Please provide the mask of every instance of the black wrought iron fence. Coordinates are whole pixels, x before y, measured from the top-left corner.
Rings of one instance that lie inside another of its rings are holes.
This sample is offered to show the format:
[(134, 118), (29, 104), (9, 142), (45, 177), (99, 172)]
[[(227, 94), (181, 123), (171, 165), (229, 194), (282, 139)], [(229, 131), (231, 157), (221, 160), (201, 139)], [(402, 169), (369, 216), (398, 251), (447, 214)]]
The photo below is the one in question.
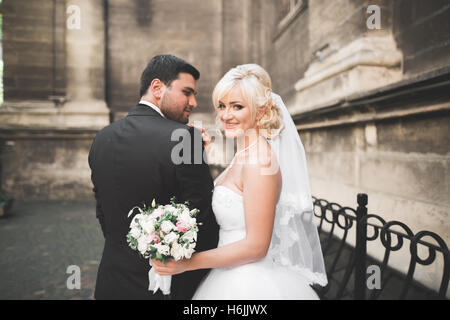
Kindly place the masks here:
[[(367, 213), (368, 196), (364, 194), (358, 194), (357, 199), (358, 207), (354, 209), (313, 197), (314, 205), (314, 213), (319, 219), (318, 229), (325, 261), (329, 283), (326, 287), (317, 289), (322, 299), (445, 299), (449, 283), (450, 268), (449, 251), (445, 242), (438, 234), (428, 231), (421, 231), (415, 234), (411, 230), (406, 224), (398, 221), (387, 222), (380, 216)], [(434, 263), (441, 274), (433, 277), (440, 277), (439, 288), (437, 292), (424, 286), (415, 280), (414, 276), (418, 265), (428, 266)], [(392, 253), (408, 247), (405, 242), (409, 242), (409, 264), (405, 275), (390, 266), (390, 259)], [(378, 287), (369, 287), (367, 282), (368, 278), (368, 266), (376, 266), (380, 276), (380, 282)], [(383, 259), (380, 261), (368, 255), (367, 250), (368, 243), (379, 240), (379, 248), (382, 252)], [(426, 258), (420, 258), (419, 250), (423, 255), (423, 250), (428, 254)], [(427, 237), (432, 238), (436, 243), (425, 241)], [(440, 264), (437, 256), (441, 257)]]

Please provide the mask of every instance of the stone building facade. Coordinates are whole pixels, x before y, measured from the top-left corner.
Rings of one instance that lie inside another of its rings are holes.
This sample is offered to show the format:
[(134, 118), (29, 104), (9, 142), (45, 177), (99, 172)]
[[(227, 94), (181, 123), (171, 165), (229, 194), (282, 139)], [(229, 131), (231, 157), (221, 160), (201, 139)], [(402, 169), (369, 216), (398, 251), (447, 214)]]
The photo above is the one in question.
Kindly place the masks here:
[(70, 5), (64, 1), (43, 1), (9, 0), (2, 3), (3, 26), (4, 102), (0, 110), (1, 164), (1, 189), (19, 199), (60, 199), (91, 198), (92, 194), (89, 180), (90, 172), (85, 160), (95, 132), (109, 123), (109, 110), (105, 101), (105, 54), (104, 9), (101, 1), (80, 1), (82, 29), (73, 29), (69, 22)]
[[(244, 9), (247, 23), (243, 26), (246, 49), (242, 51), (241, 61), (254, 61), (266, 67), (272, 77), (275, 91), (281, 94), (295, 120), (306, 151), (313, 195), (347, 206), (356, 207), (356, 194), (363, 192), (369, 195), (369, 212), (382, 216), (387, 221), (398, 220), (407, 224), (413, 231), (430, 230), (442, 236), (446, 242), (450, 241), (450, 119), (450, 4), (445, 1), (393, 1), (311, 0), (307, 1), (285, 1), (286, 15), (281, 19), (275, 15), (283, 1), (272, 2), (248, 1)], [(429, 271), (417, 273), (418, 280), (436, 288), (439, 284), (441, 264), (435, 274)], [(392, 256), (393, 266), (402, 271), (408, 270), (407, 249)], [(377, 248), (369, 248), (369, 253), (381, 258)], [(375, 23), (379, 17), (378, 29)]]
[[(5, 103), (0, 107), (1, 189), (20, 199), (76, 199), (92, 197), (87, 156), (92, 138), (99, 129), (125, 114), (137, 101), (140, 74), (151, 56), (162, 53), (172, 53), (188, 60), (200, 69), (198, 108), (191, 120), (202, 120), (206, 126), (214, 126), (210, 95), (215, 84), (230, 67), (247, 62), (258, 63), (268, 70), (272, 78), (274, 91), (280, 94), (294, 117), (306, 150), (312, 190), (315, 196), (354, 207), (357, 192), (369, 194), (369, 210), (387, 219), (404, 221), (415, 232), (426, 229), (438, 233), (449, 243), (450, 179), (450, 6), (447, 0), (332, 0), (208, 0), (4, 0), (2, 6)], [(419, 280), (434, 287), (436, 278), (424, 273)], [(404, 260), (400, 254), (398, 266)]]

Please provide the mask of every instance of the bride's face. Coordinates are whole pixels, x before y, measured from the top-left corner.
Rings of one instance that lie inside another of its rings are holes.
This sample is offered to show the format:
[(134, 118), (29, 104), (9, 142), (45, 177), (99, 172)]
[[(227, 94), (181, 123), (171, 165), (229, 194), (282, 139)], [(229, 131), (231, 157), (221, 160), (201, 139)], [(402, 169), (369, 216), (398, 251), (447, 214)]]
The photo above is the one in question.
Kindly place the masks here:
[(236, 86), (219, 100), (219, 105), (217, 108), (219, 118), (223, 125), (225, 130), (225, 134), (227, 138), (235, 138), (243, 135), (250, 129), (257, 129), (256, 120), (252, 119), (251, 111), (248, 105), (243, 98), (240, 86)]

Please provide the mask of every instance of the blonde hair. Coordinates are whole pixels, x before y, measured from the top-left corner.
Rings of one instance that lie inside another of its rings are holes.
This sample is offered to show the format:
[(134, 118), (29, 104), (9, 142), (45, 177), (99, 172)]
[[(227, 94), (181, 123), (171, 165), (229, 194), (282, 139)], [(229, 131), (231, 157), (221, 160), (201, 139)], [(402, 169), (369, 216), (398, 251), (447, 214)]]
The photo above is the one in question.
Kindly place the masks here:
[(259, 110), (265, 108), (262, 118), (257, 121), (257, 126), (261, 135), (267, 138), (272, 138), (277, 135), (283, 128), (280, 110), (272, 99), (271, 80), (267, 72), (260, 66), (256, 64), (244, 64), (231, 69), (227, 72), (217, 84), (212, 95), (214, 107), (217, 108), (219, 105), (219, 100), (237, 85), (239, 85), (244, 99), (250, 108), (253, 121), (256, 121), (256, 117)]

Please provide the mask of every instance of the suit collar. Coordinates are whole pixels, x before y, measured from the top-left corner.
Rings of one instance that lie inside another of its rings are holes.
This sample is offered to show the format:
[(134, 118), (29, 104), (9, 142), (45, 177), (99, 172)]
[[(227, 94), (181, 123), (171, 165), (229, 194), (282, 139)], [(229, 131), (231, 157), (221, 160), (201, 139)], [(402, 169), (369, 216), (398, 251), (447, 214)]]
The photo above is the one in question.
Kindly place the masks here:
[(164, 116), (162, 112), (159, 107), (158, 107), (152, 103), (148, 101), (142, 100), (138, 103), (141, 104), (142, 104), (146, 105), (151, 108), (158, 112), (163, 118)]
[(154, 116), (158, 117), (163, 118), (157, 111), (146, 105), (142, 104), (137, 104), (137, 105), (131, 108), (127, 116)]

